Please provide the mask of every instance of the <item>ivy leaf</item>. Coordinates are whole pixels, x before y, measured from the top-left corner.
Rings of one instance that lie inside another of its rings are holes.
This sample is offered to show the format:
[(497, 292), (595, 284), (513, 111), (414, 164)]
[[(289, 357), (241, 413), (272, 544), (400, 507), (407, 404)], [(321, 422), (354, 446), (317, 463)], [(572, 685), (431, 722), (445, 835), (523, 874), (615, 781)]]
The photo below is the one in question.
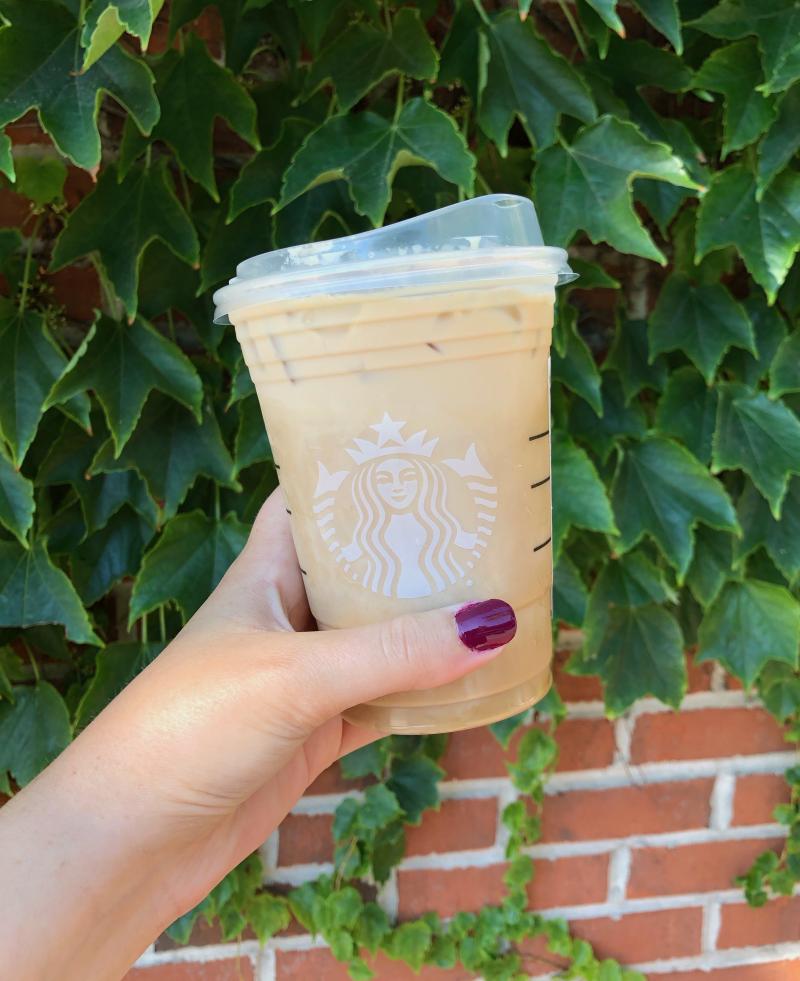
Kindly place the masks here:
[(733, 539), (731, 534), (699, 525), (695, 533), (695, 547), (693, 559), (686, 576), (686, 582), (697, 601), (705, 607), (712, 603), (729, 576), (733, 562)]
[(273, 457), (269, 443), (259, 402), (256, 395), (252, 395), (239, 402), (238, 407), (239, 422), (236, 435), (234, 449), (234, 457), (236, 468), (236, 473), (257, 462), (272, 462)]
[(104, 596), (114, 584), (125, 576), (137, 574), (144, 550), (153, 537), (154, 527), (130, 507), (125, 506), (116, 512), (100, 530), (90, 535), (71, 552), (70, 560), (73, 583), (86, 606), (91, 606)]
[(598, 456), (604, 464), (607, 460), (619, 439), (628, 436), (638, 439), (645, 435), (646, 427), (646, 418), (640, 405), (636, 401), (627, 405), (616, 373), (603, 372), (602, 381), (603, 416), (600, 417), (585, 403), (576, 399), (570, 409), (569, 420), (569, 429), (572, 435), (587, 444)]
[(356, 779), (370, 775), (380, 778), (387, 763), (388, 744), (384, 738), (368, 744), (340, 758), (340, 767), (342, 775), (345, 779)]
[(95, 672), (86, 690), (82, 696), (75, 713), (75, 730), (79, 731), (87, 726), (127, 685), (138, 674), (159, 654), (163, 647), (162, 643), (147, 643), (133, 641), (110, 644), (96, 653)]
[(770, 384), (769, 393), (771, 397), (776, 398), (784, 394), (800, 391), (800, 332), (794, 332), (786, 337), (781, 343), (776, 352), (770, 367)]
[(141, 39), (142, 50), (147, 49), (154, 21), (165, 0), (92, 0), (87, 10), (80, 43), (87, 49), (84, 59), (83, 68), (84, 72), (107, 51), (125, 31)]
[(712, 606), (707, 610), (699, 631), (700, 650), (696, 657), (697, 662), (717, 659), (747, 687), (751, 686), (767, 662), (771, 660), (778, 661), (797, 667), (800, 638), (800, 605), (784, 587), (753, 579), (728, 582)]
[(578, 627), (582, 625), (585, 616), (588, 593), (578, 568), (567, 555), (562, 554), (557, 563), (554, 570), (553, 596), (554, 618)]
[(768, 709), (780, 722), (784, 722), (800, 708), (800, 680), (792, 669), (784, 663), (770, 661), (765, 666), (758, 679), (759, 694)]
[(697, 188), (680, 160), (671, 154), (666, 146), (647, 139), (635, 125), (604, 115), (595, 123), (581, 130), (571, 145), (562, 144), (545, 149), (538, 154), (534, 182), (537, 208), (545, 240), (554, 244), (567, 245), (577, 231), (584, 230), (593, 242), (606, 241), (619, 251), (636, 254), (663, 263), (667, 262), (636, 215), (631, 202), (631, 189), (634, 178), (647, 177), (689, 188)]
[(168, 394), (192, 411), (199, 423), (201, 416), (202, 384), (193, 365), (176, 345), (159, 334), (154, 328), (138, 317), (130, 324), (120, 323), (102, 315), (91, 328), (49, 396), (45, 406), (59, 403), (92, 389), (103, 408), (118, 456), (132, 434), (148, 395), (154, 388)]
[(426, 755), (416, 755), (406, 759), (395, 761), (392, 767), (391, 776), (386, 785), (394, 794), (400, 806), (405, 813), (407, 823), (415, 825), (420, 823), (424, 811), (429, 808), (438, 808), (439, 798), (438, 784), (444, 775), (444, 770)]
[[(12, 304), (0, 302), (0, 345), (5, 355), (0, 361), (0, 391), (4, 392), (0, 404), (0, 434), (10, 447), (13, 464), (20, 466), (37, 431), (48, 393), (67, 365), (67, 359), (55, 342), (43, 317), (39, 312), (27, 310), (20, 317)], [(89, 401), (85, 395), (78, 395), (63, 406), (63, 411), (87, 427), (89, 423)]]
[(697, 226), (697, 261), (714, 249), (735, 245), (752, 276), (764, 290), (772, 303), (791, 266), (794, 255), (800, 248), (800, 174), (787, 170), (777, 176), (764, 191), (761, 200), (757, 200), (755, 178), (741, 163), (716, 173), (707, 192), (700, 201)]
[(7, 701), (0, 702), (0, 777), (8, 772), (20, 786), (26, 785), (67, 747), (72, 737), (68, 711), (63, 699), (56, 689), (46, 681), (40, 681), (34, 686), (13, 686), (13, 704)]
[(643, 320), (625, 320), (617, 325), (613, 343), (604, 363), (604, 370), (614, 370), (618, 375), (627, 405), (644, 389), (650, 389), (661, 392), (667, 379), (667, 368), (665, 360), (650, 350), (647, 322)]
[(695, 74), (694, 87), (722, 93), (725, 97), (725, 108), (723, 116), (723, 133), (722, 156), (723, 160), (731, 151), (743, 148), (753, 142), (768, 128), (775, 118), (775, 111), (771, 100), (760, 91), (759, 87), (764, 79), (755, 39), (747, 39), (715, 50)]
[(731, 346), (741, 347), (756, 355), (755, 340), (750, 322), (744, 310), (721, 284), (693, 285), (685, 275), (674, 273), (666, 282), (662, 288), (650, 319), (649, 332), (651, 356), (681, 349), (698, 368), (708, 384), (712, 382), (715, 372), (725, 353)]
[(366, 788), (363, 801), (358, 811), (358, 824), (361, 831), (370, 832), (388, 827), (396, 822), (403, 814), (396, 797), (385, 784), (379, 783)]
[(616, 532), (616, 527), (604, 486), (586, 452), (578, 447), (568, 436), (557, 431), (553, 433), (552, 452), (552, 479), (554, 490), (553, 525), (553, 553), (558, 558), (565, 536), (572, 526), (611, 534)]
[(268, 206), (263, 205), (258, 207), (251, 207), (228, 224), (225, 219), (225, 210), (221, 207), (217, 209), (216, 219), (211, 227), (203, 252), (201, 271), (200, 291), (205, 292), (211, 287), (228, 280), (234, 275), (236, 266), (247, 257), (273, 249), (273, 220)]
[(626, 552), (647, 535), (657, 542), (664, 555), (677, 571), (681, 581), (687, 572), (693, 553), (693, 528), (698, 521), (715, 528), (739, 531), (734, 509), (723, 487), (687, 449), (672, 440), (657, 436), (649, 436), (641, 442), (627, 445), (620, 455), (611, 490), (612, 503), (620, 530), (619, 547)]
[(595, 120), (596, 114), (593, 98), (581, 77), (567, 61), (549, 47), (536, 33), (530, 19), (523, 21), (512, 11), (506, 11), (483, 24), (481, 29), (487, 40), (489, 55), (486, 83), (480, 98), (478, 120), (483, 131), (496, 144), (501, 155), (505, 157), (508, 147), (508, 131), (517, 115), (538, 147), (548, 146), (554, 142), (558, 120), (562, 111), (586, 123)]
[(148, 133), (158, 120), (159, 108), (153, 89), (153, 76), (145, 64), (116, 45), (86, 71), (82, 71), (77, 22), (65, 5), (44, 0), (34, 3), (23, 0), (4, 0), (3, 10), (11, 24), (0, 30), (0, 128), (36, 107), (41, 124), (61, 152), (81, 168), (91, 170), (100, 163), (101, 147), (96, 121), (102, 94), (107, 93), (123, 106), (142, 132)]
[(40, 207), (64, 200), (63, 190), (67, 175), (67, 166), (61, 158), (55, 155), (43, 157), (20, 157), (16, 162), (16, 175), (15, 192), (23, 195)]
[(683, 53), (683, 45), (681, 31), (681, 20), (677, 0), (634, 0), (635, 5), (649, 22), (654, 27), (669, 40), (678, 55)]
[(416, 164), (430, 166), (445, 179), (457, 185), (468, 195), (472, 193), (475, 161), (452, 118), (423, 99), (415, 98), (405, 103), (397, 119), (391, 121), (371, 111), (331, 118), (310, 134), (298, 151), (286, 173), (279, 208), (283, 208), (307, 190), (321, 183), (341, 178), (346, 179), (356, 208), (377, 226), (381, 223), (389, 202), (391, 182), (398, 167)]
[(402, 923), (393, 930), (387, 950), (389, 956), (407, 963), (414, 971), (418, 972), (424, 962), (432, 942), (432, 932), (430, 927), (423, 919), (410, 922)]
[(585, 0), (588, 4), (598, 15), (607, 26), (610, 29), (622, 37), (625, 37), (625, 28), (616, 11), (617, 0)]
[(214, 201), (219, 201), (213, 166), (213, 129), (216, 116), (225, 119), (230, 128), (257, 150), (260, 144), (256, 130), (256, 106), (248, 93), (228, 69), (222, 67), (212, 59), (204, 42), (191, 32), (186, 39), (183, 53), (171, 48), (162, 58), (156, 69), (157, 91), (161, 108), (161, 117), (151, 133), (151, 140), (162, 139), (175, 151), (177, 159), (185, 171), (207, 191)]
[(729, 469), (743, 469), (767, 500), (776, 519), (780, 517), (782, 502), (787, 489), (790, 474), (800, 473), (800, 422), (792, 411), (782, 403), (771, 400), (766, 394), (738, 383), (725, 383), (718, 386), (719, 398), (716, 427), (712, 447), (712, 468), (715, 473)]
[(675, 437), (683, 442), (695, 457), (705, 464), (710, 462), (717, 415), (718, 393), (715, 387), (707, 385), (700, 374), (692, 366), (685, 366), (673, 372), (670, 376), (656, 410), (656, 428), (660, 433)]
[(779, 100), (777, 115), (775, 119), (758, 148), (758, 161), (756, 199), (761, 200), (765, 190), (774, 177), (784, 169), (800, 148), (800, 128), (795, 124), (800, 115), (800, 84), (796, 84)]
[(0, 172), (6, 175), (10, 181), (15, 181), (15, 170), (14, 161), (12, 153), (12, 144), (10, 139), (4, 132), (0, 131)]
[(753, 329), (758, 356), (755, 357), (741, 349), (731, 350), (723, 362), (722, 371), (732, 372), (735, 377), (749, 385), (756, 387), (770, 369), (770, 365), (787, 333), (787, 328), (783, 317), (776, 306), (769, 307), (760, 291), (753, 291), (742, 304), (748, 316)]
[(14, 466), (4, 452), (0, 448), (0, 524), (13, 533), (23, 547), (27, 548), (27, 534), (32, 524), (34, 510), (33, 485)]
[(52, 563), (42, 539), (37, 539), (28, 550), (14, 542), (0, 542), (0, 627), (9, 626), (25, 627), (50, 623), (63, 624), (69, 639), (77, 643), (100, 645), (100, 641), (94, 632), (80, 599), (66, 575)]
[(559, 320), (564, 340), (561, 353), (555, 343), (551, 358), (551, 368), (552, 378), (561, 382), (588, 402), (597, 414), (602, 414), (602, 401), (600, 391), (601, 382), (600, 375), (593, 357), (586, 343), (578, 332), (575, 322), (576, 318), (576, 311), (574, 307), (568, 306), (563, 309)]
[(794, 582), (800, 574), (800, 478), (794, 477), (790, 482), (780, 519), (775, 520), (764, 498), (748, 480), (737, 504), (737, 511), (743, 534), (737, 549), (737, 559), (742, 559), (763, 546), (776, 566), (790, 582)]
[(487, 79), (487, 68), (490, 55), (486, 35), (481, 29), (482, 21), (474, 3), (464, 3), (458, 5), (453, 15), (448, 33), (441, 50), (439, 75), (437, 81), (441, 85), (449, 85), (461, 80), (474, 105), (478, 107)]
[(130, 623), (149, 612), (169, 602), (174, 602), (186, 618), (191, 617), (218, 584), (226, 570), (245, 545), (249, 529), (231, 514), (219, 519), (210, 518), (198, 510), (172, 518), (166, 525), (161, 535), (153, 547), (146, 553), (131, 596)]
[(233, 477), (234, 464), (224, 444), (214, 413), (207, 408), (199, 425), (189, 412), (167, 397), (155, 393), (149, 399), (134, 433), (117, 458), (114, 454), (112, 440), (107, 440), (99, 450), (91, 468), (92, 473), (110, 472), (134, 468), (144, 479), (153, 498), (161, 503), (166, 517), (173, 516), (195, 480), (202, 474), (224, 486), (239, 488)]
[(386, 77), (397, 73), (420, 80), (435, 78), (439, 62), (436, 50), (421, 20), (419, 11), (407, 6), (397, 11), (387, 32), (365, 21), (357, 21), (349, 26), (318, 54), (312, 62), (306, 86), (306, 95), (310, 95), (328, 80), (333, 82), (341, 112), (349, 110), (368, 92)]
[(759, 0), (725, 0), (697, 19), (689, 22), (692, 27), (718, 38), (737, 39), (750, 35), (756, 35), (762, 54), (764, 69), (767, 80), (762, 87), (766, 93), (781, 91), (786, 88), (796, 79), (800, 77), (800, 45), (796, 42), (800, 32), (800, 12), (794, 0), (772, 0), (766, 4)]
[(162, 160), (148, 167), (134, 168), (119, 182), (114, 164), (103, 168), (95, 188), (70, 215), (54, 246), (51, 269), (58, 269), (89, 253), (96, 253), (131, 319), (136, 314), (139, 271), (143, 252), (151, 241), (158, 238), (179, 257), (191, 265), (199, 259), (199, 245), (193, 225), (176, 196), (167, 172), (167, 160)]

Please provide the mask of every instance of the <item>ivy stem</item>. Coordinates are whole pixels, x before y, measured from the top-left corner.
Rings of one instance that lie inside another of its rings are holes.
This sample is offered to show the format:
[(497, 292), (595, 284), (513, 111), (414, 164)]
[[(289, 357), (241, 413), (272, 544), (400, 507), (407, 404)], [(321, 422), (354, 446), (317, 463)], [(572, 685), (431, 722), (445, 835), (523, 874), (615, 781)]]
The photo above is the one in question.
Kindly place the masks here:
[(487, 25), (491, 23), (488, 15), (482, 4), (481, 0), (473, 0), (473, 4), (482, 21)]
[(140, 624), (141, 624), (140, 631), (140, 639), (143, 644), (148, 643), (148, 617), (146, 613), (141, 619)]
[(476, 169), (476, 181), (480, 186), (486, 194), (490, 194), (494, 193), (483, 176), (480, 171)]
[(405, 76), (401, 74), (398, 81), (396, 93), (396, 102), (393, 122), (396, 124), (400, 116), (403, 105), (405, 82)]
[(385, 2), (383, 6), (383, 10), (386, 23), (387, 32), (391, 35), (392, 31), (392, 24), (389, 6), (388, 2)]
[(29, 645), (26, 643), (25, 645), (34, 675), (35, 683), (38, 685), (41, 679), (38, 663)]
[(176, 332), (172, 308), (167, 308), (167, 318), (170, 336), (173, 343), (176, 343)]
[(216, 521), (220, 521), (220, 491), (219, 486), (215, 481), (214, 485), (214, 516)]
[[(470, 119), (471, 102), (467, 99), (464, 103), (464, 114), (461, 126), (461, 134), (465, 144), (468, 146), (468, 135)], [(460, 185), (458, 191), (458, 200), (459, 202), (464, 200), (465, 196), (463, 189)]]
[(38, 236), (43, 218), (43, 214), (39, 214), (36, 219), (27, 242), (25, 256), (23, 271), (23, 277), (18, 310), (20, 318), (25, 311), (30, 283), (30, 277), (33, 249)]
[(588, 60), (589, 55), (588, 48), (583, 32), (579, 24), (572, 14), (565, 0), (558, 0), (559, 5), (573, 33), (575, 39), (579, 47), (584, 58)]
[(160, 633), (160, 637), (162, 644), (166, 644), (166, 631), (165, 610), (164, 605), (160, 605), (158, 610)]

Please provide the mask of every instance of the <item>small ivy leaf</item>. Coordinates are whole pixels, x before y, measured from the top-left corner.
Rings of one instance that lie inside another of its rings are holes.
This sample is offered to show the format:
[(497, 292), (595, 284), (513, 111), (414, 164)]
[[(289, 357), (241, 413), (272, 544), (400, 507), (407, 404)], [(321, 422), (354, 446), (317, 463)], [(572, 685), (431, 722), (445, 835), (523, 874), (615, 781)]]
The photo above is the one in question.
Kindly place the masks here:
[(366, 21), (357, 21), (349, 26), (318, 54), (312, 61), (305, 92), (308, 97), (329, 79), (334, 85), (340, 110), (347, 111), (382, 80), (396, 73), (419, 80), (431, 80), (436, 76), (438, 65), (437, 52), (421, 20), (419, 11), (406, 6), (397, 11), (387, 32)]
[(660, 433), (678, 438), (704, 465), (711, 461), (712, 440), (716, 425), (718, 394), (716, 387), (707, 385), (700, 374), (692, 366), (683, 366), (670, 375), (656, 410), (656, 428)]
[(216, 285), (232, 278), (239, 262), (252, 255), (271, 250), (274, 246), (273, 239), (273, 221), (268, 204), (247, 209), (228, 224), (225, 219), (225, 209), (221, 207), (217, 209), (216, 217), (212, 225), (203, 249), (199, 292), (205, 292)]
[(441, 85), (451, 85), (460, 79), (475, 107), (479, 106), (487, 79), (487, 68), (490, 55), (486, 36), (481, 28), (483, 23), (475, 5), (471, 2), (457, 5), (450, 24), (450, 28), (441, 50), (439, 72), (437, 82)]
[(531, 718), (531, 710), (526, 710), (522, 712), (491, 724), (488, 727), (492, 734), (504, 749), (508, 749), (509, 744), (514, 734), (524, 725), (530, 722)]
[(247, 922), (255, 932), (260, 944), (264, 944), (272, 937), (284, 930), (291, 924), (291, 913), (287, 901), (282, 897), (266, 892), (262, 892), (252, 897), (247, 906)]
[(345, 779), (356, 779), (370, 775), (380, 778), (388, 762), (388, 745), (386, 740), (380, 739), (343, 756), (340, 760), (340, 767), (342, 775)]
[(743, 535), (736, 552), (737, 559), (741, 560), (763, 546), (776, 566), (790, 582), (794, 582), (800, 574), (800, 478), (794, 476), (790, 482), (779, 521), (774, 518), (766, 501), (749, 480), (736, 504)]
[[(610, 53), (606, 61), (595, 69), (611, 80), (621, 95), (641, 110), (635, 114), (650, 126), (661, 124), (671, 126), (670, 122), (661, 119), (645, 109), (641, 101), (631, 97), (631, 90), (649, 86), (657, 86), (665, 91), (681, 92), (691, 88), (692, 73), (689, 67), (671, 51), (650, 44), (643, 40), (624, 41), (618, 38), (611, 38), (609, 47)], [(680, 151), (679, 141), (675, 141), (675, 151)], [(695, 158), (696, 150), (693, 146), (690, 156)], [(673, 143), (662, 138), (662, 142)]]
[(776, 352), (769, 370), (770, 385), (769, 390), (770, 397), (777, 398), (787, 393), (800, 392), (800, 332), (794, 332), (786, 337), (781, 343)]
[(21, 787), (28, 783), (66, 748), (72, 737), (68, 710), (62, 697), (49, 682), (39, 681), (33, 686), (15, 686), (12, 690), (14, 702), (0, 701), (0, 775), (9, 774)]
[(777, 116), (758, 147), (758, 164), (756, 197), (760, 202), (766, 189), (775, 176), (783, 171), (800, 148), (800, 127), (795, 124), (800, 116), (800, 82), (786, 92), (779, 102)]
[(625, 37), (625, 28), (616, 11), (617, 0), (585, 0), (588, 4), (598, 15), (607, 26), (609, 28), (621, 37)]
[[(9, 446), (14, 466), (20, 466), (37, 431), (49, 391), (67, 366), (67, 359), (55, 342), (43, 316), (36, 311), (26, 310), (21, 317), (10, 302), (0, 299), (0, 345), (5, 355), (0, 361), (0, 391), (4, 392), (0, 404), (0, 434)], [(86, 394), (80, 394), (65, 404), (62, 410), (89, 428), (89, 402)]]
[(571, 526), (612, 534), (617, 531), (605, 488), (586, 452), (580, 448), (565, 434), (554, 432), (552, 446), (552, 480), (554, 491), (553, 514), (553, 553), (558, 558), (565, 537)]
[(593, 357), (586, 343), (578, 332), (576, 324), (577, 312), (573, 306), (567, 305), (562, 308), (559, 320), (563, 339), (561, 352), (555, 344), (551, 359), (551, 376), (588, 402), (597, 414), (602, 414), (603, 409), (600, 391), (601, 382), (600, 375)]
[(174, 601), (187, 620), (196, 611), (218, 584), (226, 570), (245, 545), (249, 529), (230, 514), (220, 519), (209, 518), (200, 511), (175, 516), (167, 523), (155, 544), (145, 555), (131, 595), (130, 623), (161, 605)]
[(38, 538), (28, 550), (14, 542), (0, 542), (0, 627), (9, 626), (25, 627), (48, 623), (63, 624), (69, 639), (77, 643), (101, 646), (101, 642), (93, 630), (87, 614), (72, 584), (65, 574), (52, 563), (43, 540)]
[(793, 668), (785, 663), (777, 661), (768, 661), (761, 672), (757, 680), (759, 694), (768, 709), (780, 722), (784, 722), (800, 710), (800, 680)]
[(424, 811), (429, 808), (438, 808), (440, 802), (438, 784), (446, 772), (428, 756), (420, 755), (393, 762), (391, 775), (386, 785), (393, 792), (405, 814), (407, 823), (415, 825), (420, 823)]
[(124, 32), (139, 37), (143, 51), (147, 49), (153, 24), (165, 0), (92, 0), (87, 9), (81, 35), (81, 43), (86, 50), (83, 66), (84, 72), (105, 53)]
[(548, 146), (555, 141), (557, 124), (561, 113), (566, 113), (586, 123), (591, 122), (597, 117), (593, 99), (583, 79), (565, 59), (550, 48), (537, 34), (530, 19), (523, 21), (512, 11), (506, 11), (481, 24), (481, 31), (486, 38), (489, 56), (485, 85), (479, 102), (478, 119), (480, 127), (497, 146), (502, 157), (508, 150), (508, 133), (517, 115), (538, 147)]
[(689, 451), (678, 443), (660, 436), (650, 436), (641, 442), (628, 445), (620, 455), (611, 490), (612, 503), (619, 527), (619, 548), (627, 552), (647, 534), (657, 543), (665, 557), (676, 570), (681, 581), (685, 575), (691, 562), (694, 548), (693, 529), (700, 522), (721, 530), (739, 531), (733, 506), (723, 487)]
[(260, 146), (256, 128), (256, 107), (246, 89), (238, 82), (230, 71), (217, 64), (209, 54), (206, 44), (191, 32), (186, 38), (183, 52), (172, 49), (161, 58), (156, 68), (156, 89), (161, 107), (161, 116), (150, 136), (151, 140), (161, 139), (171, 147), (184, 170), (206, 190), (214, 201), (219, 201), (213, 167), (213, 130), (215, 117), (222, 117), (234, 132), (257, 150)]
[(0, 173), (3, 173), (12, 183), (15, 179), (15, 170), (14, 161), (12, 153), (12, 144), (10, 139), (6, 133), (0, 130)]
[(545, 241), (566, 246), (578, 230), (584, 230), (593, 242), (605, 241), (620, 251), (639, 255), (664, 264), (666, 260), (636, 216), (631, 201), (631, 186), (636, 177), (648, 177), (688, 188), (699, 187), (687, 174), (683, 163), (664, 145), (648, 140), (634, 124), (605, 115), (595, 123), (581, 130), (571, 145), (562, 144), (546, 148), (538, 154), (534, 180), (534, 192)]
[(370, 219), (356, 211), (345, 180), (334, 180), (311, 188), (276, 214), (274, 220), (274, 239), (276, 249), (310, 241), (323, 240), (364, 231), (372, 227)]
[(729, 532), (720, 531), (701, 525), (695, 531), (695, 547), (693, 559), (686, 576), (686, 583), (697, 601), (705, 607), (711, 604), (730, 575), (733, 562), (733, 537)]
[(749, 38), (714, 50), (695, 75), (693, 87), (722, 93), (725, 97), (725, 108), (723, 116), (723, 134), (722, 155), (723, 159), (731, 152), (742, 148), (752, 143), (769, 128), (775, 117), (775, 109), (772, 101), (758, 89), (763, 82), (763, 74), (755, 39)]
[(164, 395), (152, 394), (149, 399), (134, 433), (118, 457), (114, 457), (112, 440), (108, 440), (101, 446), (92, 464), (91, 473), (106, 473), (133, 468), (143, 477), (154, 500), (161, 502), (165, 517), (172, 517), (199, 475), (204, 475), (224, 486), (239, 488), (234, 478), (234, 464), (223, 441), (215, 415), (207, 408), (199, 425), (188, 411)]
[(800, 10), (794, 0), (774, 0), (766, 6), (759, 0), (724, 0), (701, 17), (689, 22), (687, 26), (700, 30), (714, 37), (735, 40), (750, 35), (756, 35), (761, 52), (766, 80), (762, 87), (766, 93), (782, 91), (800, 76), (800, 45), (796, 42), (800, 32)]
[(143, 553), (154, 534), (154, 527), (131, 508), (125, 506), (115, 513), (101, 529), (90, 535), (69, 553), (73, 584), (86, 606), (91, 606), (108, 593), (112, 586), (126, 576), (135, 575), (140, 567)]
[(34, 507), (33, 486), (14, 466), (0, 446), (0, 523), (14, 535), (23, 547), (27, 548), (27, 535), (33, 520)]
[(392, 824), (402, 817), (403, 813), (396, 796), (385, 784), (376, 784), (367, 788), (364, 793), (364, 798), (358, 812), (358, 824), (361, 830), (368, 832), (384, 828)]
[(577, 567), (567, 555), (562, 554), (557, 563), (554, 570), (553, 596), (554, 618), (579, 628), (583, 623), (585, 615), (588, 592), (580, 573)]
[(414, 971), (419, 971), (424, 962), (432, 943), (432, 930), (422, 919), (416, 921), (403, 923), (393, 930), (389, 944), (385, 950), (390, 957), (406, 962)]
[(715, 473), (731, 469), (743, 469), (769, 503), (774, 517), (779, 518), (790, 475), (800, 472), (800, 422), (792, 411), (781, 402), (773, 401), (764, 393), (738, 383), (724, 383), (718, 386), (719, 398), (716, 427), (712, 447), (712, 469)]
[(119, 182), (113, 164), (104, 168), (94, 189), (70, 215), (54, 246), (51, 269), (59, 269), (90, 253), (96, 253), (131, 319), (136, 313), (139, 272), (143, 252), (152, 240), (158, 238), (186, 263), (195, 264), (199, 258), (199, 245), (194, 227), (175, 194), (165, 159), (148, 167), (134, 168)]
[(200, 281), (199, 270), (189, 266), (176, 257), (173, 252), (159, 241), (155, 241), (145, 250), (140, 270), (139, 293), (139, 312), (145, 321), (153, 322), (157, 318), (166, 314), (167, 324), (171, 322), (173, 312), (177, 315), (176, 320), (183, 319), (191, 324), (208, 352), (215, 354), (224, 336), (224, 331), (213, 325), (213, 306), (210, 295), (206, 293), (199, 295)]
[(797, 668), (800, 639), (800, 605), (785, 587), (753, 579), (729, 582), (706, 613), (699, 631), (700, 650), (696, 657), (697, 662), (717, 659), (747, 687), (752, 685), (766, 663), (771, 660), (783, 662)]
[(473, 187), (475, 160), (450, 116), (419, 97), (405, 103), (397, 119), (392, 121), (369, 110), (355, 115), (334, 116), (309, 135), (296, 154), (285, 175), (279, 208), (283, 208), (309, 189), (319, 184), (340, 178), (347, 180), (355, 207), (377, 226), (381, 223), (390, 199), (392, 178), (399, 167), (413, 163), (429, 166), (470, 195)]
[(16, 161), (16, 180), (14, 191), (26, 197), (40, 208), (52, 203), (64, 201), (63, 190), (67, 175), (67, 166), (60, 157), (53, 155), (42, 157), (20, 156)]
[[(86, 71), (81, 70), (82, 54), (78, 37), (79, 24), (64, 4), (43, 0), (33, 3), (22, 0), (5, 0), (3, 10), (10, 24), (0, 31), (0, 127), (21, 117), (30, 109), (36, 108), (42, 125), (62, 153), (83, 169), (91, 170), (100, 163), (101, 145), (96, 122), (102, 94), (107, 93), (123, 106), (142, 132), (149, 132), (158, 119), (159, 107), (153, 89), (153, 76), (146, 65), (119, 46), (112, 47)], [(119, 226), (115, 224), (114, 232), (119, 233)]]
[(75, 714), (75, 730), (79, 731), (89, 724), (127, 685), (141, 671), (159, 654), (163, 647), (162, 643), (145, 643), (132, 641), (112, 643), (98, 651), (95, 658), (95, 672), (78, 705)]
[(736, 379), (756, 388), (770, 369), (770, 365), (787, 333), (786, 322), (776, 306), (769, 307), (760, 291), (753, 291), (742, 304), (753, 328), (756, 348), (758, 353), (757, 358), (741, 349), (732, 349), (723, 361), (722, 372), (732, 372)]
[(272, 453), (269, 443), (259, 402), (255, 395), (251, 395), (238, 403), (238, 411), (239, 421), (235, 439), (234, 449), (235, 471), (237, 475), (245, 468), (259, 462), (272, 462)]
[(92, 389), (103, 409), (118, 456), (133, 432), (148, 395), (154, 388), (169, 395), (191, 410), (199, 422), (201, 417), (202, 383), (192, 363), (175, 344), (165, 338), (138, 316), (131, 324), (120, 323), (102, 315), (92, 326), (61, 377), (49, 395), (45, 407), (64, 401)]
[(793, 257), (800, 247), (800, 175), (787, 169), (778, 175), (765, 190), (759, 202), (756, 197), (756, 179), (741, 163), (715, 173), (708, 191), (700, 201), (697, 225), (697, 261), (713, 250), (731, 245), (737, 248), (748, 270), (772, 303), (792, 264)]
[(655, 352), (651, 352), (647, 324), (645, 320), (625, 320), (617, 325), (613, 343), (604, 363), (604, 370), (615, 370), (622, 386), (626, 405), (630, 403), (642, 390), (649, 389), (661, 392), (667, 380), (667, 366), (665, 360)]
[(360, 947), (365, 947), (371, 954), (375, 954), (379, 947), (391, 928), (388, 916), (380, 906), (373, 902), (366, 902), (362, 907), (354, 929), (354, 937), (356, 944)]
[(683, 53), (683, 44), (681, 32), (681, 20), (677, 0), (634, 0), (634, 4), (640, 11), (649, 23), (668, 39), (679, 56)]
[(660, 353), (682, 350), (698, 368), (709, 385), (713, 379), (717, 368), (727, 350), (732, 346), (738, 346), (757, 356), (752, 326), (743, 308), (721, 284), (707, 285), (694, 285), (682, 274), (676, 273), (669, 277), (661, 290), (649, 322), (649, 335), (651, 359)]
[(643, 437), (646, 431), (646, 419), (641, 405), (636, 400), (627, 405), (620, 382), (616, 373), (602, 372), (603, 417), (598, 417), (586, 403), (576, 399), (570, 409), (569, 420), (569, 431), (575, 438), (580, 440), (592, 449), (600, 459), (602, 463), (606, 462), (620, 439), (627, 436), (637, 439)]

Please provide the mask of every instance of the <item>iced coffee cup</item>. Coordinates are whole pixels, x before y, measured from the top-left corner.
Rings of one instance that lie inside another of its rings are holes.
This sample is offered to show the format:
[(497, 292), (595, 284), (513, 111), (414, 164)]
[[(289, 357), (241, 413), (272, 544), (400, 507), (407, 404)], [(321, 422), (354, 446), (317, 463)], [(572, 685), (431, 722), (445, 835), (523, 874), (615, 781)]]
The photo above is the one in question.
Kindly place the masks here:
[(310, 606), (321, 630), (375, 622), (404, 613), (499, 596), (513, 605), (519, 622), (516, 636), (495, 659), (465, 678), (430, 690), (394, 694), (350, 709), (348, 720), (394, 733), (431, 733), (479, 726), (517, 713), (543, 697), (551, 683), (551, 597), (552, 577), (549, 412), (549, 354), (555, 286), (571, 276), (563, 249), (544, 247), (532, 202), (517, 196), (489, 195), (355, 236), (279, 250), (242, 262), (233, 281), (215, 293), (217, 322), (232, 322), (257, 391), (291, 521), (292, 532)]

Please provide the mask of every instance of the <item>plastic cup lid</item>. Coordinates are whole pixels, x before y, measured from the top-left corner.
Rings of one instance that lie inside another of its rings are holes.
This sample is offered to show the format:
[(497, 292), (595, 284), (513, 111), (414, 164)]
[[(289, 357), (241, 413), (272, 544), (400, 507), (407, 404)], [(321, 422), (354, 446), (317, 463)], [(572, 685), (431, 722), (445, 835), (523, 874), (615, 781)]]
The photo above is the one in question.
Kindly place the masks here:
[(493, 194), (472, 199), (376, 229), (344, 237), (271, 251), (242, 261), (230, 283), (214, 292), (215, 323), (228, 323), (228, 313), (260, 304), (311, 295), (369, 291), (445, 282), (501, 277), (552, 277), (557, 285), (577, 278), (568, 265), (566, 250), (544, 245), (535, 209), (530, 199), (510, 194)]

